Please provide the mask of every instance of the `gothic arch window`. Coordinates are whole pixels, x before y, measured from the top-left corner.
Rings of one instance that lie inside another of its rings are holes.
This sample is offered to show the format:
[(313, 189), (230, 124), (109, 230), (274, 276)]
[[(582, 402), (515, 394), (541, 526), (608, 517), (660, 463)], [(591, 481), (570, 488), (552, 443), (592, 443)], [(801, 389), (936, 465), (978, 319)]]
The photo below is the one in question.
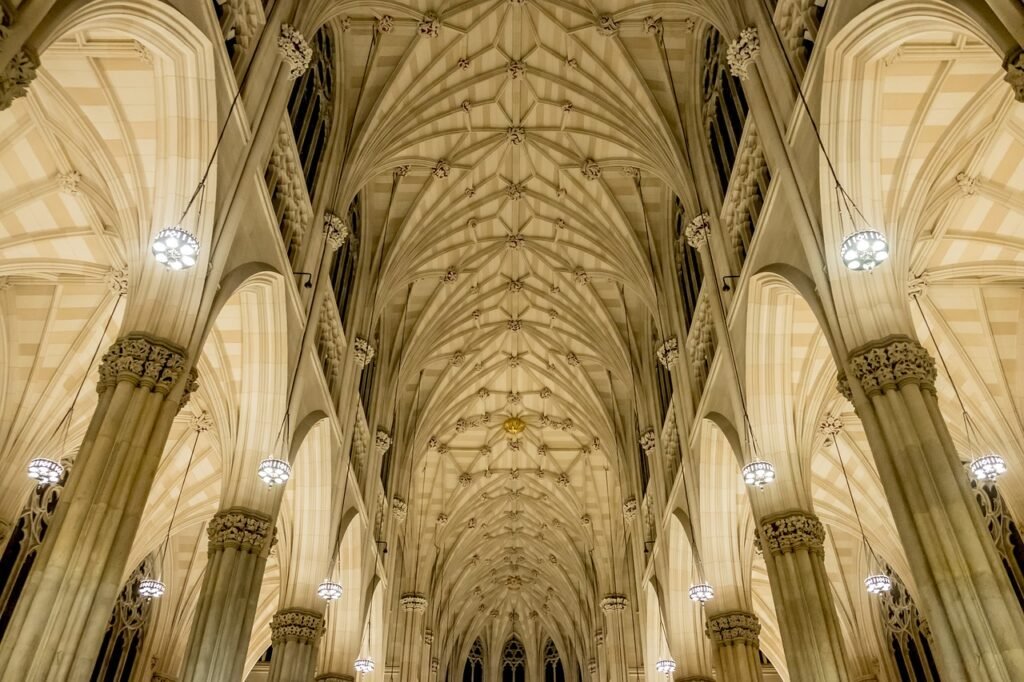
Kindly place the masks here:
[(467, 657), (466, 663), (464, 667), (463, 678), (463, 682), (482, 682), (483, 678), (483, 648), (479, 638), (473, 644)]
[(313, 52), (310, 66), (293, 87), (288, 105), (292, 128), (307, 188), (312, 201), (315, 192), (321, 159), (327, 147), (332, 119), (334, 88), (333, 65), (333, 40), (330, 27), (326, 24), (314, 36), (310, 45)]
[(520, 641), (514, 635), (506, 643), (503, 650), (501, 662), (501, 668), (502, 682), (525, 682), (525, 651)]
[(545, 646), (544, 653), (544, 682), (566, 682), (565, 673), (559, 653), (553, 641), (549, 638)]
[(716, 29), (710, 27), (704, 37), (704, 59), (702, 76), (703, 118), (712, 160), (715, 167), (723, 195), (726, 191), (737, 154), (747, 116), (748, 106), (740, 81), (729, 72), (726, 56), (728, 44)]
[(146, 626), (151, 610), (151, 601), (139, 595), (139, 582), (152, 574), (151, 559), (147, 558), (130, 575), (118, 596), (105, 632), (102, 646), (95, 664), (90, 682), (128, 682), (132, 675), (142, 644)]
[(345, 326), (355, 283), (356, 270), (361, 222), (360, 199), (358, 194), (349, 207), (347, 214), (347, 225), (349, 232), (345, 242), (336, 252), (330, 270), (330, 277), (338, 310), (343, 327)]
[(1019, 603), (1024, 607), (1024, 541), (1018, 528), (996, 486), (992, 485), (980, 485), (972, 477), (971, 485), (982, 513), (985, 524), (994, 541), (997, 550)]
[(57, 484), (35, 487), (21, 514), (11, 528), (6, 543), (0, 537), (0, 547), (4, 550), (0, 554), (0, 639), (4, 635), (15, 607), (27, 581), (28, 576), (48, 529), (71, 468), (71, 462), (63, 460), (64, 474)]
[(883, 626), (898, 677), (903, 682), (939, 682), (940, 679), (933, 654), (934, 645), (928, 625), (906, 587), (892, 568), (886, 565), (883, 572), (891, 578), (892, 586), (891, 591), (880, 594), (878, 603)]

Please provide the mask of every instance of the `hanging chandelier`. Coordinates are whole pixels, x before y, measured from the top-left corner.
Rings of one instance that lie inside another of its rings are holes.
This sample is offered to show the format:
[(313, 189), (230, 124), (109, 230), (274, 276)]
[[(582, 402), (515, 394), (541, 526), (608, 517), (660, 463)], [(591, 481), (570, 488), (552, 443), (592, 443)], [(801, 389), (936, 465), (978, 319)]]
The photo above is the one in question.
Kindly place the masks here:
[(272, 487), (286, 483), (291, 474), (291, 466), (287, 461), (271, 457), (268, 457), (261, 462), (258, 469), (258, 475), (268, 487)]
[(375, 664), (372, 658), (368, 656), (357, 658), (354, 663), (354, 668), (358, 673), (367, 674), (373, 672)]
[(976, 480), (983, 482), (994, 482), (998, 477), (1007, 472), (1007, 467), (1004, 459), (999, 455), (993, 453), (988, 455), (982, 456), (975, 459), (970, 463), (969, 468), (972, 475)]
[(148, 578), (140, 581), (138, 587), (139, 596), (148, 600), (162, 597), (165, 592), (165, 587), (164, 583), (157, 579), (153, 578)]
[(675, 661), (669, 658), (665, 658), (657, 661), (655, 665), (656, 670), (660, 673), (669, 676), (676, 670), (676, 665)]
[(876, 595), (889, 592), (892, 587), (892, 582), (890, 576), (883, 574), (873, 574), (865, 578), (864, 582), (866, 589), (869, 594)]
[(883, 234), (875, 230), (866, 229), (855, 232), (843, 240), (840, 251), (841, 259), (848, 269), (855, 271), (870, 271), (888, 259), (889, 255), (887, 240)]
[(702, 605), (714, 598), (714, 591), (711, 585), (707, 583), (699, 583), (690, 587), (688, 593), (691, 601), (698, 602)]
[(741, 471), (744, 482), (749, 486), (753, 486), (760, 490), (775, 480), (775, 470), (773, 465), (769, 462), (760, 459), (756, 459), (743, 467)]
[(329, 602), (333, 602), (341, 598), (343, 591), (342, 586), (338, 583), (328, 580), (324, 580), (318, 587), (317, 592), (318, 596), (325, 601)]
[(161, 230), (155, 237), (152, 244), (152, 252), (155, 259), (169, 269), (177, 271), (191, 268), (196, 264), (200, 246), (197, 238), (178, 224)]
[(50, 485), (58, 483), (63, 475), (64, 469), (62, 465), (58, 462), (47, 458), (36, 458), (31, 460), (27, 468), (27, 474), (30, 479), (37, 481), (40, 486)]

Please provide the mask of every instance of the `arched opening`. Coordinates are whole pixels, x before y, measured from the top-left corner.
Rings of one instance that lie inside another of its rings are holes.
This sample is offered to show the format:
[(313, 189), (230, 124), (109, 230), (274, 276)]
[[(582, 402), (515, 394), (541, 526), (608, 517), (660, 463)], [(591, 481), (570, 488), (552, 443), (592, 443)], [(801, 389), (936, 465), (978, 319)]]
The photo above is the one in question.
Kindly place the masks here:
[(484, 660), (484, 652), (482, 644), (478, 637), (474, 642), (467, 657), (463, 672), (463, 682), (483, 682)]
[(526, 656), (524, 647), (518, 638), (513, 636), (506, 643), (503, 649), (501, 661), (501, 672), (502, 682), (525, 682), (526, 670)]
[(565, 682), (565, 672), (559, 652), (553, 641), (549, 638), (546, 643), (544, 649), (544, 682)]

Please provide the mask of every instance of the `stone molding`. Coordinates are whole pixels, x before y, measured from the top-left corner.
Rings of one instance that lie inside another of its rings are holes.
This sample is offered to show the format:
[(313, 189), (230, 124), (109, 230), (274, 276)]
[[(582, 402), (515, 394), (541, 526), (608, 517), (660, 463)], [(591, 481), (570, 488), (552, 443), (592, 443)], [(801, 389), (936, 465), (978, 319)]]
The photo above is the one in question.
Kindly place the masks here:
[(766, 516), (759, 525), (759, 537), (762, 547), (774, 555), (778, 555), (803, 550), (818, 553), (823, 553), (825, 534), (824, 526), (816, 516), (807, 512), (797, 510)]
[(232, 508), (217, 513), (210, 522), (207, 529), (208, 541), (208, 550), (210, 554), (230, 548), (267, 557), (275, 541), (276, 529), (271, 519), (263, 514), (242, 508)]
[(272, 636), (272, 642), (276, 644), (282, 641), (295, 641), (300, 643), (314, 645), (319, 638), (324, 628), (324, 618), (320, 614), (302, 609), (284, 609), (276, 613), (273, 617), (270, 624)]
[(413, 593), (403, 593), (400, 598), (400, 604), (403, 610), (410, 612), (421, 612), (425, 611), (428, 604), (426, 597), (421, 593)]
[(897, 390), (908, 384), (916, 384), (933, 393), (935, 389), (936, 368), (934, 359), (920, 343), (906, 336), (889, 336), (851, 351), (850, 360), (856, 378), (869, 397), (879, 395), (888, 391)]
[(707, 676), (698, 675), (694, 676), (690, 676), (679, 678), (677, 678), (677, 682), (715, 682), (714, 678)]
[(730, 611), (707, 617), (706, 633), (709, 638), (718, 645), (749, 644), (756, 648), (759, 646), (759, 635), (761, 628), (759, 621), (753, 613), (742, 611)]
[[(186, 371), (186, 353), (182, 348), (163, 340), (141, 333), (130, 333), (116, 340), (104, 355), (100, 365), (97, 389), (100, 394), (120, 381), (124, 381), (162, 394), (167, 395)], [(182, 403), (187, 402), (187, 397), (195, 387), (196, 371), (192, 368)]]
[(315, 682), (354, 682), (355, 679), (353, 675), (341, 673), (328, 672), (317, 676), (314, 678)]

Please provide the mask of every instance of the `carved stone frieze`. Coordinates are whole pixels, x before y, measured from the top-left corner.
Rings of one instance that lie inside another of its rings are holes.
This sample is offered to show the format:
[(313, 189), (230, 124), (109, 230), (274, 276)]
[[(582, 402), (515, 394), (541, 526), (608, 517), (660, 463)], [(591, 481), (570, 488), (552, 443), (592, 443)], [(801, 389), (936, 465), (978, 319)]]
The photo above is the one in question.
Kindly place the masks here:
[(898, 389), (907, 384), (916, 384), (927, 390), (934, 392), (936, 369), (934, 360), (923, 346), (913, 339), (903, 336), (895, 336), (883, 339), (855, 350), (851, 353), (850, 362), (857, 379), (868, 396), (873, 396)]
[(268, 557), (271, 547), (275, 543), (276, 528), (270, 518), (250, 510), (239, 508), (233, 508), (216, 513), (207, 528), (208, 550), (210, 554), (227, 549), (233, 549)]
[(803, 550), (819, 553), (823, 552), (825, 533), (824, 526), (815, 515), (801, 511), (792, 511), (763, 518), (760, 524), (759, 536), (763, 549), (777, 555)]
[(271, 620), (272, 643), (276, 644), (286, 641), (294, 641), (305, 644), (315, 644), (323, 632), (324, 624), (324, 617), (317, 613), (300, 609), (286, 609), (276, 613)]
[(724, 646), (738, 644), (750, 645), (756, 648), (759, 644), (759, 635), (761, 627), (755, 614), (741, 611), (731, 611), (707, 617), (706, 633), (717, 645)]
[(104, 355), (100, 367), (97, 390), (101, 393), (118, 383), (124, 381), (166, 395), (183, 375), (186, 365), (186, 356), (183, 350), (169, 343), (141, 333), (132, 333), (118, 339)]

